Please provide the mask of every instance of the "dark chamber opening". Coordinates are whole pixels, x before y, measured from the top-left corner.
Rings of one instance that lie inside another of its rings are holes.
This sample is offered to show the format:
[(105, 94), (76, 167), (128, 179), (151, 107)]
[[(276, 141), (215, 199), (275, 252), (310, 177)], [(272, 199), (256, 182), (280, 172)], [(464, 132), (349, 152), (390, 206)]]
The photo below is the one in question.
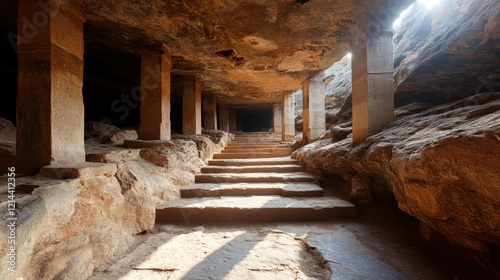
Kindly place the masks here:
[(85, 107), (85, 121), (97, 121), (107, 123), (122, 128), (134, 127), (140, 124), (140, 57), (124, 54), (118, 54), (111, 49), (103, 45), (95, 43), (91, 40), (85, 40), (83, 99)]
[(241, 122), (241, 128), (237, 129), (246, 132), (268, 132), (273, 126), (273, 111), (269, 109), (270, 110), (242, 110), (237, 112), (237, 118), (240, 118)]
[(0, 82), (1, 92), (0, 113), (0, 118), (4, 118), (10, 121), (16, 126), (16, 108), (17, 86), (18, 66), (17, 55), (15, 49), (8, 37), (9, 34), (15, 34), (10, 31), (2, 28), (0, 28)]

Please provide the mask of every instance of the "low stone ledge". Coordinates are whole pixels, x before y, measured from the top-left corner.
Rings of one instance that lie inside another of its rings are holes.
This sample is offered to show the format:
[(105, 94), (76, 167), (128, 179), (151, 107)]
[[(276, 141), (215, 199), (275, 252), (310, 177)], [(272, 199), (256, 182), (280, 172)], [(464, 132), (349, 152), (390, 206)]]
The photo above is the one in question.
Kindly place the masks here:
[(171, 143), (174, 143), (182, 141), (189, 141), (187, 140), (178, 139), (175, 139), (171, 140), (128, 140), (124, 141), (123, 146), (123, 147), (130, 148), (138, 149), (143, 148), (152, 148), (160, 146), (169, 146), (173, 144)]
[(102, 175), (107, 176), (114, 176), (117, 171), (117, 167), (116, 164), (110, 164), (83, 162), (85, 163), (58, 164), (51, 165), (45, 166), (40, 169), (39, 175), (51, 178), (58, 179), (69, 179), (86, 178), (90, 178)]

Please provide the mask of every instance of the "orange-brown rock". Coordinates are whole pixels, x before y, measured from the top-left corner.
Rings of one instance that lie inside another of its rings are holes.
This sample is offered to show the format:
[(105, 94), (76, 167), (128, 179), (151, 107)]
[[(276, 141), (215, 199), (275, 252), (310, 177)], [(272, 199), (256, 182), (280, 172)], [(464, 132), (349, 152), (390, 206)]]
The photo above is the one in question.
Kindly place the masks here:
[[(401, 209), (417, 218), (423, 223), (438, 231), (451, 240), (469, 249), (482, 264), (494, 270), (492, 253), (500, 246), (499, 224), (500, 226), (500, 176), (498, 172), (498, 160), (500, 156), (500, 93), (486, 93), (452, 103), (435, 107), (422, 112), (402, 117), (381, 133), (374, 135), (355, 148), (351, 148), (352, 139), (348, 138), (337, 142), (333, 140), (322, 140), (297, 150), (293, 156), (310, 171), (328, 174), (340, 174), (343, 178), (356, 184), (354, 198), (365, 200), (371, 196), (375, 197), (384, 194), (394, 195)], [(359, 175), (370, 178), (371, 185)], [(358, 183), (364, 180), (365, 190)]]
[[(155, 3), (148, 1), (105, 1), (87, 0), (86, 5), (87, 22), (86, 36), (96, 44), (101, 44), (112, 50), (135, 54), (141, 49), (164, 43), (172, 53), (173, 65), (172, 74), (197, 74), (201, 79), (204, 92), (217, 94), (224, 97), (224, 102), (256, 103), (269, 103), (279, 101), (283, 94), (295, 92), (309, 75), (308, 73), (326, 69), (345, 55), (348, 51), (351, 40), (351, 30), (356, 20), (361, 17), (368, 18), (367, 14), (371, 11), (388, 11), (388, 1), (335, 1), (331, 0), (297, 1), (290, 0), (268, 1), (261, 0), (250, 2), (230, 0), (202, 1), (166, 1)], [(395, 14), (406, 7), (411, 1), (404, 0), (390, 7)]]

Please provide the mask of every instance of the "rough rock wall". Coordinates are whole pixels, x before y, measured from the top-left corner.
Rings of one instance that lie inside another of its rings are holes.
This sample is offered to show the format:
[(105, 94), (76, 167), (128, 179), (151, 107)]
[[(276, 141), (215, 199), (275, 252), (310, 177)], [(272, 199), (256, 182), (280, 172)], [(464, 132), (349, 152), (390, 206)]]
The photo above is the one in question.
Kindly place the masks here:
[(337, 174), (353, 184), (352, 197), (359, 202), (369, 201), (375, 196), (383, 194), (394, 195), (398, 202), (399, 208), (417, 218), (424, 224), (441, 233), (449, 239), (467, 248), (478, 262), (492, 270), (498, 269), (493, 256), (500, 246), (500, 176), (498, 172), (498, 160), (500, 156), (500, 93), (485, 93), (452, 103), (431, 108), (415, 114), (411, 108), (400, 113), (403, 115), (384, 131), (371, 137), (356, 147), (352, 149), (352, 136), (340, 141), (329, 139), (317, 141), (294, 152), (293, 156), (310, 171), (332, 175)]
[[(418, 3), (414, 4), (402, 21), (401, 25), (395, 28), (394, 43), (395, 77), (395, 103), (396, 107), (416, 102), (439, 104), (455, 101), (477, 93), (500, 91), (500, 70), (498, 66), (500, 62), (500, 21), (497, 16), (500, 12), (500, 2), (493, 0), (478, 1), (456, 0), (444, 0), (432, 9)], [(351, 100), (351, 65), (346, 56), (325, 72), (326, 101), (327, 107), (326, 118), (329, 125), (339, 120), (342, 116), (332, 117), (340, 111), (350, 114)], [(296, 94), (296, 126), (300, 131), (302, 127), (302, 106), (301, 89)]]
[(500, 71), (498, 67), (500, 60), (500, 2), (496, 0), (471, 1), (467, 0), (442, 0), (434, 7), (430, 9), (416, 3), (412, 8), (396, 32), (394, 42), (396, 103), (405, 104), (418, 101), (438, 104), (457, 100), (476, 93), (500, 90)]
[[(126, 251), (134, 241), (133, 235), (151, 229), (154, 224), (154, 202), (145, 195), (141, 198), (134, 193), (147, 191), (136, 185), (124, 192), (114, 174), (104, 174), (91, 178), (68, 180), (53, 180), (45, 178), (18, 178), (17, 185), (40, 186), (33, 191), (23, 195), (20, 186), (17, 195), (17, 231), (16, 240), (17, 254), (16, 273), (11, 275), (7, 269), (0, 269), (0, 279), (84, 279), (90, 276), (94, 269), (105, 264)], [(12, 245), (7, 243), (8, 229), (4, 224), (5, 219), (2, 220), (0, 248), (2, 267), (7, 263), (7, 248)], [(0, 205), (1, 209), (6, 209), (8, 203), (4, 201)]]
[[(193, 140), (149, 141), (126, 140), (124, 145), (130, 148), (107, 144), (86, 144), (87, 161), (99, 162), (111, 164), (113, 171), (85, 178), (56, 180), (41, 176), (18, 178), (16, 195), (18, 224), (16, 237), (17, 251), (16, 274), (9, 274), (7, 269), (0, 269), (0, 279), (85, 279), (91, 276), (95, 270), (102, 270), (111, 262), (125, 252), (137, 239), (133, 236), (153, 228), (155, 219), (155, 205), (166, 200), (173, 200), (179, 198), (179, 188), (194, 181), (194, 176), (207, 159), (211, 158), (217, 147), (207, 136), (198, 135), (196, 139), (201, 138), (208, 148), (202, 152)], [(0, 251), (2, 264), (7, 263), (9, 229), (6, 225), (6, 218), (2, 216), (0, 232)], [(7, 209), (7, 177), (2, 177), (0, 188), (0, 208)], [(223, 132), (211, 131), (210, 135), (217, 138), (220, 146), (231, 141), (230, 135)], [(104, 135), (103, 131), (115, 131), (113, 127), (95, 125), (97, 136)]]
[(14, 160), (14, 155), (16, 151), (16, 144), (15, 146), (16, 138), (16, 129), (12, 122), (2, 118), (0, 118), (0, 174), (7, 174), (7, 168), (11, 165)]

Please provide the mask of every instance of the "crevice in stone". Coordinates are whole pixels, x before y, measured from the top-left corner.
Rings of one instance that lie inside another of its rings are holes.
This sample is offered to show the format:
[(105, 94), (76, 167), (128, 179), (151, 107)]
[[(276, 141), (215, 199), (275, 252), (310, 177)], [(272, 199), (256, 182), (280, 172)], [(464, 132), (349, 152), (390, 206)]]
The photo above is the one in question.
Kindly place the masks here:
[(310, 1), (311, 0), (295, 0), (296, 3), (301, 3), (302, 5)]
[(228, 49), (230, 50), (222, 50), (215, 53), (217, 55), (221, 57), (227, 58), (235, 67), (244, 65), (246, 62), (245, 58), (243, 57), (237, 56), (235, 51), (232, 49)]

